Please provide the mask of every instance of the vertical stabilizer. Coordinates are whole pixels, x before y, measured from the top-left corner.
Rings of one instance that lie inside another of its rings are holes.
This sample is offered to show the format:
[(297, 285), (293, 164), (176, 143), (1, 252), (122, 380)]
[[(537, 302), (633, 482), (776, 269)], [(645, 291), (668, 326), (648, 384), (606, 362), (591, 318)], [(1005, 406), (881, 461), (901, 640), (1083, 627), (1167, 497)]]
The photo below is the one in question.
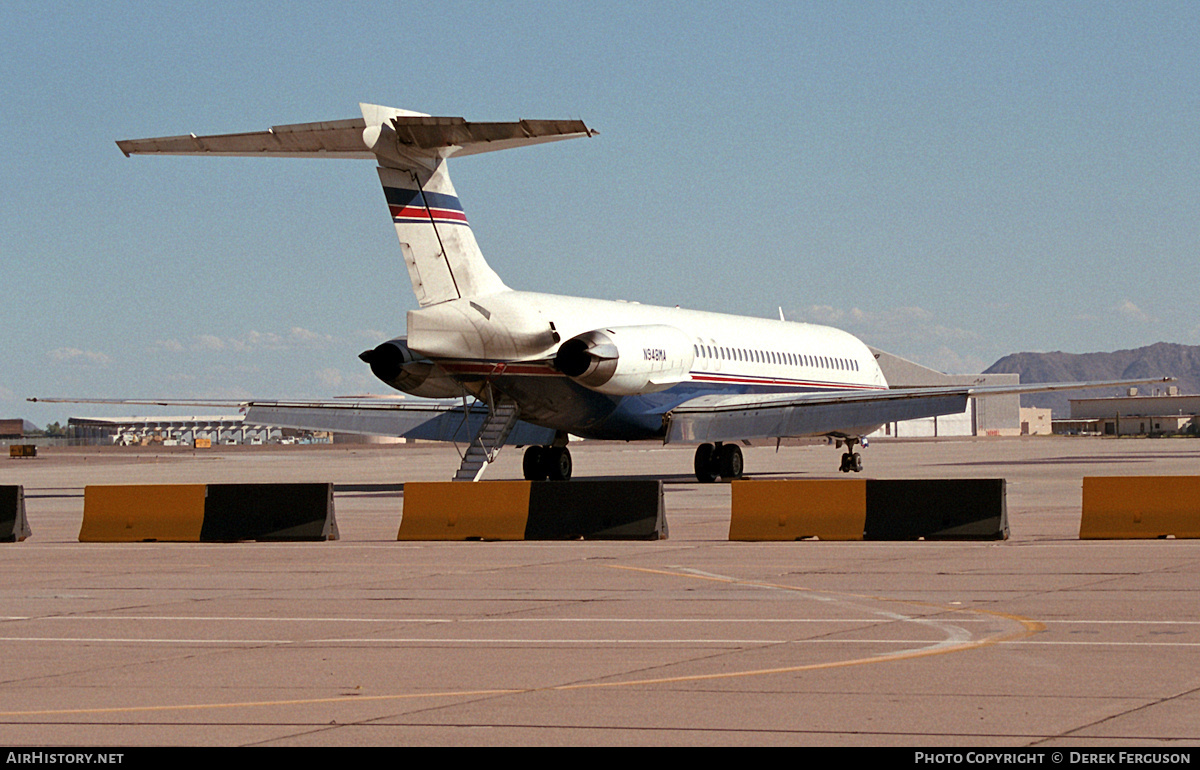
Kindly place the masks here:
[(377, 169), (416, 298), (422, 307), (462, 297), (475, 297), (503, 291), (507, 288), (483, 257), (446, 170), (445, 162), (439, 158), (434, 169), (381, 167)]
[(472, 123), (456, 117), (436, 117), (375, 105), (362, 104), (364, 144), (376, 155), (380, 165), (378, 171), (415, 294), (421, 307), (459, 298), (482, 296), (503, 291), (508, 288), (484, 260), (446, 168), (446, 158), (529, 145), (594, 134), (580, 121), (520, 121), (513, 123)]

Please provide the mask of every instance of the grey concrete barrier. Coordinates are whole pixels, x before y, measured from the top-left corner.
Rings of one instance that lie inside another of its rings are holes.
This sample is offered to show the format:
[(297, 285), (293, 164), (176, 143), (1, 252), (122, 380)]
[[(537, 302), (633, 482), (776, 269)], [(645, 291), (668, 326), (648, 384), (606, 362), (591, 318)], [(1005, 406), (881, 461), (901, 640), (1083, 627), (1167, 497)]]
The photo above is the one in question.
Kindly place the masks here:
[(0, 486), (0, 542), (18, 542), (31, 536), (31, 532), (25, 512), (23, 486)]

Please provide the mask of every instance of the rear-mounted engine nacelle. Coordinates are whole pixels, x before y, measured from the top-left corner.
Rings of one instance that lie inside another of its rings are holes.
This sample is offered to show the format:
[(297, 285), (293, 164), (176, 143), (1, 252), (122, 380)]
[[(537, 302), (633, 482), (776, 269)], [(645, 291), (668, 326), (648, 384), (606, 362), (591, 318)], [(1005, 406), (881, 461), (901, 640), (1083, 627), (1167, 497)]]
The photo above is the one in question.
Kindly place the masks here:
[(661, 391), (688, 379), (694, 359), (694, 349), (688, 337), (679, 328), (663, 325), (646, 325), (598, 329), (581, 334), (563, 343), (555, 358), (555, 366), (574, 381), (599, 392), (615, 395), (631, 395)]
[(429, 398), (456, 398), (462, 396), (462, 388), (460, 384), (445, 374), (430, 360), (413, 352), (407, 345), (406, 337), (398, 337), (360, 354), (359, 358), (370, 365), (373, 374), (391, 387), (414, 396)]

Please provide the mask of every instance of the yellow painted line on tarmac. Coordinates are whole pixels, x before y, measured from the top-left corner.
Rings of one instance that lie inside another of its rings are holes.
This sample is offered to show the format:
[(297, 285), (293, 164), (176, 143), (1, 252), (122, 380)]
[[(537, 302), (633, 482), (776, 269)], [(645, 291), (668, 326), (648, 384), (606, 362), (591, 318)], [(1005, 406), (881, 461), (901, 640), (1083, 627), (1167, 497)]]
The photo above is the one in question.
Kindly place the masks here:
[(319, 698), (221, 703), (115, 707), (18, 711), (0, 711), (0, 717), (106, 714), (115, 714), (206, 710), (343, 703), (374, 701), (394, 701), (419, 698), (484, 696), (527, 693), (549, 688), (504, 689), (380, 695), (353, 695)]
[(1045, 630), (1045, 624), (1021, 616), (978, 608), (969, 608), (918, 601), (844, 592), (820, 591), (805, 587), (741, 579), (711, 574), (616, 565), (606, 565), (610, 568), (733, 584), (769, 588), (804, 593), (834, 594), (852, 598), (930, 608), (948, 612), (986, 615), (1014, 621), (1024, 628), (1020, 631), (983, 639), (976, 642), (962, 643), (969, 646), (940, 649), (930, 655), (965, 649), (973, 649), (998, 643), (1023, 639)]
[[(477, 697), (594, 689), (607, 689), (721, 680), (831, 669), (920, 658), (978, 649), (997, 644), (1026, 638), (1045, 630), (1044, 624), (1021, 616), (981, 609), (956, 607), (925, 602), (843, 593), (846, 597), (932, 608), (950, 612), (989, 615), (1019, 623), (1022, 629), (973, 641), (945, 645), (938, 643), (928, 648), (820, 663), (738, 671), (562, 685), (547, 687), (469, 690), (378, 695), (351, 695), (317, 698), (221, 703), (14, 711), (0, 711), (0, 717), (57, 716), (142, 713), (375, 702), (439, 698)], [(615, 565), (606, 565), (611, 568), (675, 577), (802, 592), (815, 593), (814, 589), (710, 574)], [(911, 622), (928, 622), (920, 618)], [(825, 595), (835, 592), (821, 591)]]

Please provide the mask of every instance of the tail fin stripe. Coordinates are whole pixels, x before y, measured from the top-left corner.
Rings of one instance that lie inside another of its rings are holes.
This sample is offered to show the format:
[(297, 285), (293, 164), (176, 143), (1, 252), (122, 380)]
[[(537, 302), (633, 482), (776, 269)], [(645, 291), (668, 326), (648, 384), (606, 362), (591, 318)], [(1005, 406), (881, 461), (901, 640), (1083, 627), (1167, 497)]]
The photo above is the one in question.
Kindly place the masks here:
[(425, 191), (385, 187), (385, 194), (394, 223), (416, 224), (432, 222), (436, 223), (469, 225), (461, 204), (456, 196)]
[(400, 206), (413, 206), (423, 208), (426, 204), (434, 208), (463, 211), (459, 198), (453, 195), (433, 192), (427, 190), (423, 192), (418, 189), (405, 189), (385, 186), (384, 190), (386, 199), (389, 205)]
[(402, 207), (391, 206), (389, 208), (395, 224), (427, 224), (431, 221), (438, 224), (452, 224), (469, 225), (464, 213), (440, 209), (427, 210), (413, 207)]

